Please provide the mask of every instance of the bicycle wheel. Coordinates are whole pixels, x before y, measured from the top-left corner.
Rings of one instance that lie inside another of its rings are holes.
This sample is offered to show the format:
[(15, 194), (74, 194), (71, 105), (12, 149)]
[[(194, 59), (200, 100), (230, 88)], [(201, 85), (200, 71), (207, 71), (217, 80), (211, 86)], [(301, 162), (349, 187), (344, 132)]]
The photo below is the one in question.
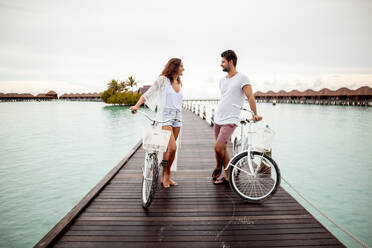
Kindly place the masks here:
[[(271, 198), (275, 194), (279, 187), (280, 183), (280, 171), (274, 160), (264, 153), (256, 151), (251, 152), (249, 157), (246, 150), (235, 157), (231, 162), (232, 166), (229, 175), (230, 184), (234, 192), (241, 198), (246, 201), (253, 203), (260, 203)], [(248, 159), (251, 159), (253, 168), (255, 173), (251, 174), (248, 163)]]
[(159, 175), (158, 163), (157, 154), (155, 153), (150, 153), (152, 154), (147, 154), (146, 157), (143, 169), (142, 188), (142, 204), (143, 208), (147, 209), (151, 204), (158, 186), (158, 173)]

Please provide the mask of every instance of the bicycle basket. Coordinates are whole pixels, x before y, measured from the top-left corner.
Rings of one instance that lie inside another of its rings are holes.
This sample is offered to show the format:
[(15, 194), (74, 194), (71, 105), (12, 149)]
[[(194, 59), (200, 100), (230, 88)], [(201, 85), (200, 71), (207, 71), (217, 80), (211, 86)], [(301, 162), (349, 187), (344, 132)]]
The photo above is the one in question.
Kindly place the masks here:
[(253, 142), (253, 146), (257, 149), (263, 152), (267, 152), (271, 151), (271, 150), (273, 139), (275, 135), (275, 131), (274, 131), (267, 126), (263, 128), (257, 130), (254, 136)]
[(146, 150), (165, 152), (167, 148), (171, 134), (171, 131), (160, 129), (162, 128), (150, 128), (145, 131), (143, 135), (143, 148)]

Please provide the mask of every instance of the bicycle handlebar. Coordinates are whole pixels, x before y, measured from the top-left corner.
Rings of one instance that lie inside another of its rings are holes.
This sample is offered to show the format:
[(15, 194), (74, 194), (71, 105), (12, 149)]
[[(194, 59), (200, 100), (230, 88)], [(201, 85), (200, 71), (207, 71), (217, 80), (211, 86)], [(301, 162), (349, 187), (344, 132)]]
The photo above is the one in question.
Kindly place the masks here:
[(245, 108), (236, 104), (233, 104), (231, 105), (242, 110), (246, 111), (250, 113), (254, 116), (255, 115), (253, 111)]
[(156, 123), (165, 123), (170, 121), (183, 122), (182, 120), (177, 119), (173, 118), (163, 121), (158, 121), (154, 119), (153, 119), (146, 113), (142, 111), (138, 110), (129, 110), (133, 113), (131, 114), (135, 114), (136, 112), (140, 113), (146, 117), (148, 119), (155, 124)]
[(252, 118), (250, 119), (244, 119), (243, 121), (253, 122), (257, 122), (259, 120), (255, 120), (255, 115), (253, 111), (245, 108), (242, 106), (240, 106), (236, 104), (233, 104), (231, 105), (242, 110), (249, 112), (252, 116)]

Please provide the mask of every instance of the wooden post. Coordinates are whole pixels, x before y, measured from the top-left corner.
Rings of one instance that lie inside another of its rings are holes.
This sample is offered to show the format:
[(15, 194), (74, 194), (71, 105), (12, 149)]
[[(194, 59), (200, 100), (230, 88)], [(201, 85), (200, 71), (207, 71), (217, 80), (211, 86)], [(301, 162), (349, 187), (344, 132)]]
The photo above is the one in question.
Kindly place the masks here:
[(206, 105), (203, 105), (203, 112), (202, 119), (205, 120), (206, 120)]
[(214, 118), (215, 112), (214, 107), (211, 111), (211, 121), (210, 125), (213, 126), (214, 126)]

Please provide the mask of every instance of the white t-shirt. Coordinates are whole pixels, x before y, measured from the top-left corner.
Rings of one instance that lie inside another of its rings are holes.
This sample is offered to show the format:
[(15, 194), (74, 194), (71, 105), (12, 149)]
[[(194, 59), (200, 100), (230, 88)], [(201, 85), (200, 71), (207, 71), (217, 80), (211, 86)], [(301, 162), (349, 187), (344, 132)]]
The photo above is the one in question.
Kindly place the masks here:
[(225, 78), (227, 77), (221, 79), (219, 84), (221, 93), (221, 98), (216, 111), (214, 121), (215, 123), (220, 125), (229, 124), (238, 124), (241, 110), (231, 105), (234, 104), (241, 106), (244, 104), (245, 94), (242, 88), (246, 85), (251, 85), (247, 76), (241, 73), (238, 73), (231, 78)]
[(180, 112), (182, 108), (183, 96), (182, 90), (181, 86), (180, 89), (178, 93), (174, 90), (169, 80), (167, 80), (166, 85), (166, 103), (164, 107), (167, 108), (180, 110)]

